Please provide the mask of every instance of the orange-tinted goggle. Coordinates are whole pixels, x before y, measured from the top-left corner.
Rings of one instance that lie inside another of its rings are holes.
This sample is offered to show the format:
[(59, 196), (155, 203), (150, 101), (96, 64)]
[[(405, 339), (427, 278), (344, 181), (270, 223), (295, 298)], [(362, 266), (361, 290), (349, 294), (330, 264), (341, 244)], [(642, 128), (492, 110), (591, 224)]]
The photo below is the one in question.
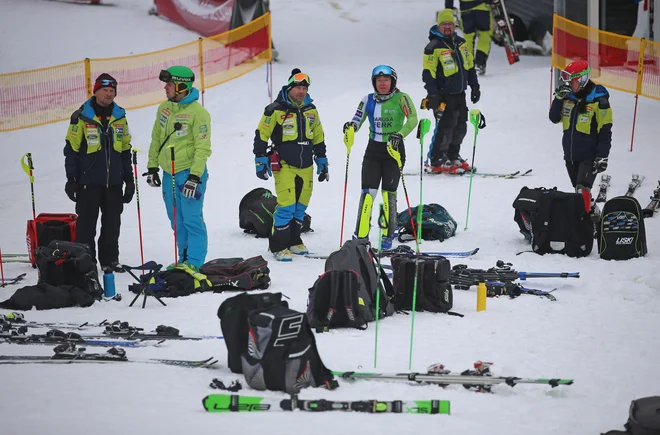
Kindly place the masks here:
[(297, 73), (290, 78), (288, 82), (288, 86), (295, 85), (303, 85), (307, 86), (311, 85), (311, 80), (307, 74), (303, 73)]

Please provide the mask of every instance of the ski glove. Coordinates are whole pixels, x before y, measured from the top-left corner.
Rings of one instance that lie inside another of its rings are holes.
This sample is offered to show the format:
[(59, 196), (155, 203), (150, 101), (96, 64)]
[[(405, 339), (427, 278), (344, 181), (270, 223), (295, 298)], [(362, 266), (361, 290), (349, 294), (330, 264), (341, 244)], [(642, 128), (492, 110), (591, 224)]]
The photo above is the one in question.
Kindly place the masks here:
[(124, 191), (123, 198), (122, 200), (124, 204), (126, 204), (130, 203), (134, 195), (136, 186), (135, 187), (135, 183), (132, 179), (130, 182), (126, 182), (125, 185)]
[(269, 176), (272, 176), (272, 171), (270, 165), (268, 156), (255, 156), (256, 173), (257, 177), (264, 180), (268, 180)]
[(442, 103), (442, 98), (440, 94), (432, 94), (427, 97), (426, 105), (426, 109), (430, 109), (434, 111), (434, 112), (439, 108), (441, 101)]
[(329, 166), (327, 157), (317, 157), (315, 160), (317, 167), (318, 181), (320, 182), (325, 181), (329, 181), (329, 175), (328, 168)]
[(400, 151), (404, 144), (403, 140), (403, 136), (400, 133), (396, 132), (398, 133), (394, 133), (389, 136), (389, 140), (395, 150)]
[(480, 100), (480, 96), (481, 94), (479, 86), (476, 86), (471, 88), (471, 100), (473, 104), (475, 104)]
[(353, 128), (356, 133), (358, 129), (358, 126), (356, 122), (350, 121), (351, 122), (346, 122), (343, 127), (343, 133), (345, 133), (350, 127), (354, 127)]
[(77, 197), (79, 189), (79, 186), (75, 179), (76, 178), (70, 177), (67, 181), (65, 187), (65, 191), (70, 200), (74, 202), (77, 202)]
[(605, 172), (608, 166), (608, 158), (606, 157), (599, 157), (594, 160), (593, 166), (594, 172), (595, 174), (600, 173)]
[(561, 85), (555, 89), (555, 96), (558, 100), (562, 100), (566, 98), (571, 93), (571, 89), (569, 85), (565, 84)]
[(157, 168), (148, 168), (148, 172), (142, 174), (142, 176), (146, 176), (147, 178), (147, 184), (151, 187), (160, 187), (161, 185), (161, 181), (159, 175), (159, 169)]
[(182, 195), (187, 198), (191, 198), (199, 199), (195, 197), (196, 192), (197, 186), (202, 183), (200, 179), (197, 175), (190, 174), (187, 179), (182, 189)]

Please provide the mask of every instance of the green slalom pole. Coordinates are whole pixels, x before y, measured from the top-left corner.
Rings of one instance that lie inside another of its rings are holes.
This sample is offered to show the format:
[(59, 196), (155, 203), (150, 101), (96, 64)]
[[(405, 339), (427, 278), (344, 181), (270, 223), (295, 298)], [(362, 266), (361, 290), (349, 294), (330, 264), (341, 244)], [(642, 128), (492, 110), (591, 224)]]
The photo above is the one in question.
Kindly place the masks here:
[[(375, 334), (374, 355), (374, 369), (377, 365), (378, 335), (378, 331), (380, 308), (381, 283), (380, 279), (377, 287), (376, 304)], [(378, 225), (379, 229), (378, 242), (378, 253), (380, 253), (382, 248), (382, 237), (383, 229), (388, 227), (387, 219), (384, 212), (384, 207), (383, 203), (380, 203), (379, 208), (379, 212)], [(381, 256), (377, 254), (376, 258), (378, 270), (379, 272), (381, 269)]]
[(417, 208), (417, 224), (416, 239), (417, 257), (415, 257), (415, 269), (413, 293), (411, 323), (411, 327), (409, 353), (409, 371), (412, 367), (412, 363), (414, 338), (414, 329), (416, 305), (417, 284), (419, 272), (418, 262), (419, 260), (422, 229), (421, 225), (422, 221), (423, 204), (422, 189), (423, 160), (424, 150), (424, 137), (430, 129), (430, 122), (428, 119), (422, 118), (418, 125), (417, 136), (420, 140), (420, 177), (419, 196), (420, 194), (419, 204)]
[(470, 207), (472, 184), (474, 172), (474, 165), (476, 150), (477, 138), (479, 129), (483, 129), (486, 125), (485, 121), (485, 117), (481, 113), (479, 109), (472, 109), (469, 114), (469, 118), (471, 123), (474, 127), (474, 138), (472, 154), (472, 158), (470, 176), (468, 196), (467, 208), (464, 231), (468, 229), (468, 223)]

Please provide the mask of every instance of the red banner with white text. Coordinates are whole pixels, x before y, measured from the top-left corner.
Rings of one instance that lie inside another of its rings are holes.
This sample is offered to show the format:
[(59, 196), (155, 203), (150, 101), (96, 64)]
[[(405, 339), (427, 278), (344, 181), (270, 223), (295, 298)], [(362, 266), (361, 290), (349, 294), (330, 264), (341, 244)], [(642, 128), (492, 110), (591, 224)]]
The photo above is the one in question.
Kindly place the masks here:
[(158, 15), (162, 16), (177, 24), (196, 32), (203, 36), (211, 36), (227, 32), (230, 28), (233, 8), (235, 0), (155, 0), (155, 4)]

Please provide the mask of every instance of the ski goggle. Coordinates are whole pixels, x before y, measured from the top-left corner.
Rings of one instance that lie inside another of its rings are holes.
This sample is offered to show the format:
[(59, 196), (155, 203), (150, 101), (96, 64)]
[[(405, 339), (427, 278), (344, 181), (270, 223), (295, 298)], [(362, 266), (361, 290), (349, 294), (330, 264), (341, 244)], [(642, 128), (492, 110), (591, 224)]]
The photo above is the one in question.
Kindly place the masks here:
[(99, 81), (95, 82), (98, 83), (99, 83), (103, 86), (107, 86), (116, 87), (117, 85), (117, 83), (113, 80), (104, 79)]
[(194, 80), (190, 77), (183, 77), (173, 76), (169, 71), (165, 70), (161, 70), (159, 74), (159, 80), (163, 82), (190, 82)]
[(590, 67), (588, 67), (588, 68), (580, 72), (574, 73), (568, 73), (570, 72), (564, 70), (560, 72), (560, 79), (564, 82), (568, 83), (574, 80), (575, 79), (579, 79), (583, 77), (588, 75), (590, 72)]
[(374, 77), (380, 75), (392, 76), (394, 73), (391, 67), (386, 65), (379, 65), (372, 70), (372, 77)]
[(298, 73), (294, 75), (288, 80), (288, 85), (290, 86), (301, 85), (307, 86), (311, 85), (311, 80), (307, 74), (303, 73)]

